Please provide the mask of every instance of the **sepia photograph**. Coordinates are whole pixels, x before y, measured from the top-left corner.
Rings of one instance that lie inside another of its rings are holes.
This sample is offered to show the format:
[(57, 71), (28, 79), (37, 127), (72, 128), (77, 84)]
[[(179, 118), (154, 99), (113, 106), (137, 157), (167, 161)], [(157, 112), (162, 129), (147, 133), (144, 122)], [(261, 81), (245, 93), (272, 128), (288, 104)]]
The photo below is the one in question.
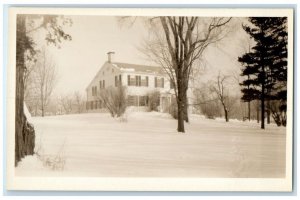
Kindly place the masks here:
[(210, 191), (292, 191), (293, 84), (293, 9), (129, 9), (16, 8), (11, 7), (9, 11), (9, 56), (7, 93), (7, 177), (8, 189), (21, 190), (83, 190)]

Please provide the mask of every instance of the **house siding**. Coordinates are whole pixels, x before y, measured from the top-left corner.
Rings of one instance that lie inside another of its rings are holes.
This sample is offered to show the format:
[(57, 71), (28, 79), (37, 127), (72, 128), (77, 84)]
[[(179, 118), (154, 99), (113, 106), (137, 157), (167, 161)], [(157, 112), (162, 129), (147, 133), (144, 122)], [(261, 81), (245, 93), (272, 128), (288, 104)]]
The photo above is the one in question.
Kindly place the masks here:
[[(86, 106), (89, 112), (95, 112), (95, 110), (101, 111), (104, 109), (100, 106), (101, 104), (100, 100), (98, 96), (93, 94), (93, 87), (97, 87), (97, 92), (101, 91), (100, 90), (100, 81), (105, 81), (105, 88), (112, 87), (116, 87), (116, 75), (119, 79), (121, 75), (121, 81), (123, 86), (126, 86), (126, 92), (127, 96), (131, 96), (133, 101), (134, 102), (139, 102), (133, 104), (146, 107), (144, 101), (147, 102), (148, 95), (152, 92), (159, 91), (164, 97), (174, 95), (174, 89), (170, 89), (171, 85), (169, 79), (166, 74), (151, 71), (147, 72), (142, 72), (126, 69), (120, 68), (112, 63), (107, 63), (106, 61), (97, 74), (86, 89), (87, 95), (87, 104)], [(143, 79), (148, 76), (148, 86), (139, 85), (141, 81), (138, 79), (138, 86), (136, 86), (136, 81), (133, 81), (134, 85), (128, 85), (128, 75), (136, 80), (135, 76), (139, 76)], [(162, 77), (164, 81), (163, 87), (158, 87), (159, 84), (155, 84), (155, 79), (161, 79)], [(161, 108), (161, 111), (164, 111), (164, 108)]]

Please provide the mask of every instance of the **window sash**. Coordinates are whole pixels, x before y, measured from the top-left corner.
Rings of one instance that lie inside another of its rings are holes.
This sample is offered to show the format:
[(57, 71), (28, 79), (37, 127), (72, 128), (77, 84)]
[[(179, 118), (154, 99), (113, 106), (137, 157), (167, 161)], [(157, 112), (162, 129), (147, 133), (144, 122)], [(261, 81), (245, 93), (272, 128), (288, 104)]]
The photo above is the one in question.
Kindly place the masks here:
[(161, 78), (155, 77), (155, 88), (161, 87), (159, 88), (164, 88), (164, 79), (162, 76)]
[(141, 78), (141, 86), (149, 87), (148, 86), (148, 76), (145, 76), (145, 78), (144, 76), (142, 80)]
[(136, 78), (135, 77), (131, 77), (129, 74), (127, 77), (127, 82), (128, 86), (135, 86), (136, 84)]

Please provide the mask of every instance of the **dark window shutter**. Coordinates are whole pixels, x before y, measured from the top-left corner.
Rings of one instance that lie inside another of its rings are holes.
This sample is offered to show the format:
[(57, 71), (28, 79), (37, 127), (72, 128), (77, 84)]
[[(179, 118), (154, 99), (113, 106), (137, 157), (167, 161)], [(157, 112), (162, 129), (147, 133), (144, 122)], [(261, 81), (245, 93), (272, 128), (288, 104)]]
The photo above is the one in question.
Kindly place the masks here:
[(122, 84), (122, 77), (123, 76), (119, 75), (119, 81), (120, 87)]
[(141, 86), (141, 76), (139, 76), (139, 86)]
[(130, 86), (130, 75), (128, 75), (127, 78), (128, 82), (127, 80), (128, 83), (128, 86)]
[(164, 88), (164, 78), (161, 78), (162, 84), (162, 88)]
[(149, 84), (149, 80), (147, 75), (146, 77), (146, 84), (147, 88)]
[(155, 77), (155, 89), (157, 86), (157, 77)]

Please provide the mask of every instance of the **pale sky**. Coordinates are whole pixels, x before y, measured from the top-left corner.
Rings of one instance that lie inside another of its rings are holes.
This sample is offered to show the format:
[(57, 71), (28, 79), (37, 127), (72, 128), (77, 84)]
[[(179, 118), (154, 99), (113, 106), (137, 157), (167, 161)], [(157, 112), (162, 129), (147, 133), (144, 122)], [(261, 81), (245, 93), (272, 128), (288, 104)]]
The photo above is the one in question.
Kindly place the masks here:
[[(60, 49), (52, 47), (48, 47), (54, 58), (57, 64), (57, 69), (59, 78), (53, 95), (60, 95), (73, 94), (76, 90), (85, 96), (85, 89), (101, 67), (104, 62), (107, 61), (107, 52), (111, 51), (115, 51), (114, 61), (136, 64), (150, 64), (137, 48), (148, 34), (147, 28), (143, 24), (137, 20), (133, 26), (129, 27), (121, 27), (115, 17), (91, 16), (72, 16), (73, 24), (71, 27), (65, 27), (64, 30), (72, 36), (72, 41), (67, 41), (63, 42)], [(241, 19), (233, 19), (232, 23), (235, 28), (224, 40), (208, 48), (205, 53), (205, 59), (207, 62), (205, 73), (202, 78), (204, 82), (209, 80), (219, 72), (226, 74), (239, 71), (240, 66), (236, 58), (241, 55), (243, 48), (241, 44), (247, 35), (240, 26), (235, 25), (241, 23)]]

